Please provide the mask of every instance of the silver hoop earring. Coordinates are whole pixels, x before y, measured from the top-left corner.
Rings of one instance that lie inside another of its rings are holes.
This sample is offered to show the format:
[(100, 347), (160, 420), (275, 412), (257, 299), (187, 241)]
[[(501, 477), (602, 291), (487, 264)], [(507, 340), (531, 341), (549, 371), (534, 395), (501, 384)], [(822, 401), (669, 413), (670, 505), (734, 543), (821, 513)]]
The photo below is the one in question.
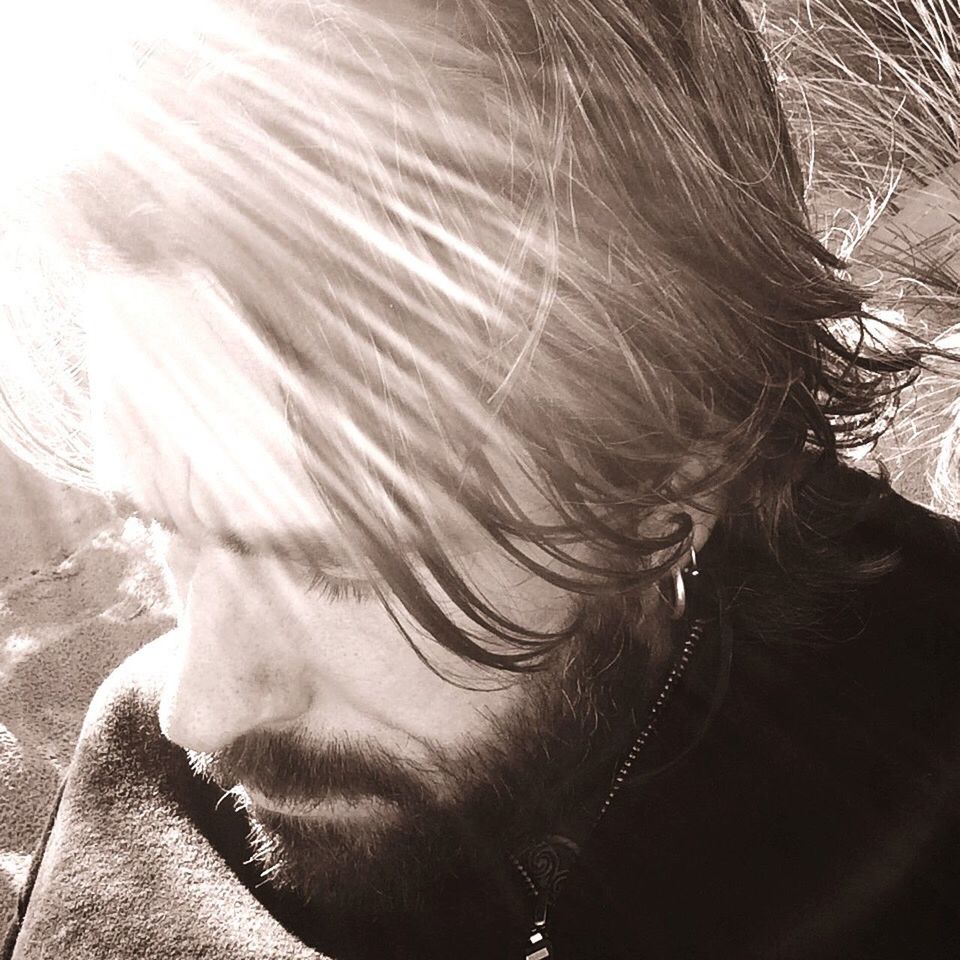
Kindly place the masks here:
[(688, 574), (691, 578), (699, 575), (695, 550), (691, 545), (689, 562), (676, 568), (673, 574), (673, 591), (674, 601), (671, 619), (676, 620), (682, 619), (686, 611), (687, 601), (687, 592), (684, 579), (684, 574)]

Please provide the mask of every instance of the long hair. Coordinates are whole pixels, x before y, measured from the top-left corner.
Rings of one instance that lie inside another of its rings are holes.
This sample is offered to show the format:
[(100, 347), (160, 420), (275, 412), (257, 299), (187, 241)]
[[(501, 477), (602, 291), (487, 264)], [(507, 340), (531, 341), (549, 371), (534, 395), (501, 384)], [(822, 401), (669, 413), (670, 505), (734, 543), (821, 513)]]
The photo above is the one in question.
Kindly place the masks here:
[[(797, 497), (812, 458), (828, 463), (876, 438), (924, 356), (923, 344), (892, 345), (863, 306), (866, 298), (811, 230), (804, 202), (804, 177), (757, 29), (736, 0), (454, 0), (374, 4), (353, 0), (226, 0), (193, 5), (189, 23), (164, 32), (130, 30), (128, 64), (99, 107), (110, 111), (96, 155), (70, 159), (41, 189), (44, 225), (64, 271), (199, 272), (279, 361), (289, 417), (317, 492), (371, 565), (388, 604), (397, 602), (440, 642), (466, 657), (507, 670), (528, 670), (580, 627), (576, 620), (551, 633), (508, 620), (466, 580), (417, 492), (434, 485), (461, 504), (497, 546), (539, 576), (586, 596), (635, 596), (663, 577), (690, 542), (690, 508), (718, 501), (746, 538), (777, 546), (797, 524)], [(70, 351), (81, 339), (60, 323), (53, 353), (80, 398), (55, 397), (58, 414), (7, 417), (7, 438), (82, 483), (90, 458), (81, 441), (84, 382)], [(523, 514), (489, 451), (509, 456), (560, 518), (548, 524)], [(430, 595), (429, 577), (474, 624), (468, 631), (454, 625)], [(11, 413), (29, 393), (11, 374), (4, 389)], [(399, 512), (416, 531), (414, 558), (392, 522)], [(589, 544), (589, 560), (570, 547)]]

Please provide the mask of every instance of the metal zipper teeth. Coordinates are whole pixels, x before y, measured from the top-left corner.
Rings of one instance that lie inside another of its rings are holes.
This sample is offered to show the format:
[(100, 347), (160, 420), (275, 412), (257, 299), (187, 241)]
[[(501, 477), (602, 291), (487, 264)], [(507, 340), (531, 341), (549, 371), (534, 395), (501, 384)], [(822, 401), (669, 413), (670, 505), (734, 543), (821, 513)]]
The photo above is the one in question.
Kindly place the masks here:
[(693, 622), (680, 654), (670, 672), (656, 700), (650, 709), (646, 725), (634, 741), (616, 774), (610, 789), (594, 821), (595, 828), (609, 808), (642, 750), (651, 737), (656, 731), (662, 711), (673, 691), (685, 673), (693, 651), (703, 634), (703, 621), (698, 620)]
[[(675, 688), (684, 675), (696, 645), (702, 637), (704, 625), (700, 619), (692, 623), (680, 654), (670, 671), (664, 684), (656, 700), (650, 709), (646, 725), (634, 741), (625, 758), (618, 769), (610, 789), (594, 821), (594, 829), (609, 808), (637, 758), (657, 728), (662, 711)], [(511, 856), (511, 860), (518, 871), (534, 899), (541, 897), (541, 891), (526, 869), (515, 856)]]

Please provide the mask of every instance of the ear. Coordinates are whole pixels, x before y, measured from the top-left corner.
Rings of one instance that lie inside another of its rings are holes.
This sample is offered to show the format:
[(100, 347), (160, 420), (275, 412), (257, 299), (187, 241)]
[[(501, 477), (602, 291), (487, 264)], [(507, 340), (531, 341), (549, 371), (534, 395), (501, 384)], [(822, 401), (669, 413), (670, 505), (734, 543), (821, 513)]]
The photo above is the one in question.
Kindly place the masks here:
[[(708, 541), (711, 534), (722, 511), (724, 498), (722, 489), (713, 491), (696, 497), (694, 503), (684, 504), (681, 509), (691, 517), (693, 524), (692, 546), (695, 552), (699, 554)], [(689, 459), (682, 467), (679, 473), (683, 486), (695, 486), (707, 476), (709, 471), (708, 465), (701, 459)]]
[[(709, 509), (713, 504), (704, 509), (694, 508), (687, 508), (686, 512), (690, 514), (693, 521), (693, 527), (692, 546), (695, 552), (699, 554), (709, 539), (718, 518), (718, 509)], [(719, 508), (719, 495), (717, 501), (716, 507)]]
[[(692, 522), (692, 534), (689, 544), (699, 556), (712, 533), (721, 512), (722, 495), (718, 493), (697, 498), (696, 504), (668, 504), (647, 520), (642, 531), (646, 535), (660, 535), (676, 532), (676, 518), (678, 514), (688, 514)], [(689, 546), (687, 551), (676, 560), (670, 570), (670, 574), (686, 567), (690, 561)], [(654, 562), (661, 562), (674, 553), (676, 547), (650, 558)]]

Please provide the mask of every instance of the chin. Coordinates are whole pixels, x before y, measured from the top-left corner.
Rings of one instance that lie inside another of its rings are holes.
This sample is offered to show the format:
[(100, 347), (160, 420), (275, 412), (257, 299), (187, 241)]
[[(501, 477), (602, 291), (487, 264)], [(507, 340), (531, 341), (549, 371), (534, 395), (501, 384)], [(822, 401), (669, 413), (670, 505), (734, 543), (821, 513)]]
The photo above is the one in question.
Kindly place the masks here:
[(248, 811), (253, 858), (266, 881), (279, 888), (294, 893), (302, 902), (321, 906), (326, 913), (387, 914), (419, 908), (437, 870), (436, 852), (425, 838), (424, 824), (414, 815), (376, 798), (322, 802), (316, 805), (310, 817), (253, 808)]

